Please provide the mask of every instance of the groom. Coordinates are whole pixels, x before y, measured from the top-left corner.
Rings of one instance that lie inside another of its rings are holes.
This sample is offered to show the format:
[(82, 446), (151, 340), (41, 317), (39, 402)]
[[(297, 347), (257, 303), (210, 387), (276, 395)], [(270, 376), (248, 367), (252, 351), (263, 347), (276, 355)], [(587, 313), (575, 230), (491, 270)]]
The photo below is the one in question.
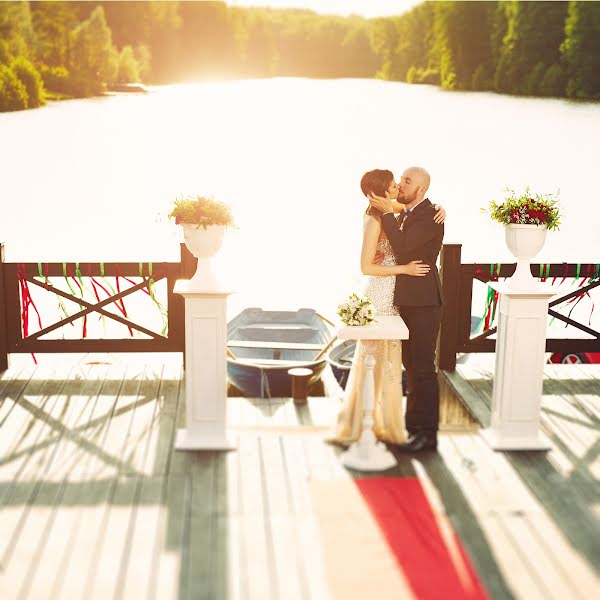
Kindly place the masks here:
[(395, 253), (397, 264), (406, 264), (414, 260), (421, 260), (432, 268), (424, 278), (397, 275), (394, 302), (409, 331), (409, 339), (402, 342), (403, 363), (406, 371), (407, 391), (406, 427), (410, 436), (407, 443), (396, 447), (401, 451), (436, 450), (439, 419), (439, 388), (435, 363), (436, 342), (440, 325), (442, 300), (441, 284), (436, 264), (443, 240), (444, 225), (435, 223), (434, 218), (435, 208), (425, 196), (430, 184), (430, 177), (427, 171), (420, 167), (412, 167), (403, 172), (399, 185), (398, 201), (406, 204), (406, 212), (396, 220), (390, 199), (371, 195), (370, 204), (384, 213), (381, 219), (382, 225)]

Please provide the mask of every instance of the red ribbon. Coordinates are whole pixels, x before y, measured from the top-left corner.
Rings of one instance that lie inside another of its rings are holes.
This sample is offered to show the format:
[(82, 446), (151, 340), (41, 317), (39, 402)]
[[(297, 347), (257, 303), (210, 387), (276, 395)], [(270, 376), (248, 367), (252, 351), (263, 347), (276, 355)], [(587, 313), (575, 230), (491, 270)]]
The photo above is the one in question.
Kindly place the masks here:
[(568, 264), (566, 263), (564, 263), (564, 267), (563, 278), (559, 285), (559, 286), (562, 285), (567, 278), (568, 274)]
[[(21, 300), (21, 310), (22, 332), (23, 340), (29, 336), (29, 306), (32, 306), (37, 315), (39, 328), (41, 331), (42, 327), (41, 317), (38, 310), (32, 298), (27, 280), (26, 279), (26, 269), (25, 264), (17, 264), (17, 275), (19, 283)], [(34, 353), (32, 353), (32, 357), (36, 365), (38, 364)]]
[[(118, 263), (115, 263), (116, 283), (117, 292), (119, 293), (121, 292), (120, 287), (119, 278), (122, 277), (122, 274)], [(121, 310), (125, 318), (128, 318), (127, 312), (124, 304), (123, 297), (119, 301), (121, 305)], [(133, 337), (133, 330), (129, 325), (128, 328), (131, 336)]]

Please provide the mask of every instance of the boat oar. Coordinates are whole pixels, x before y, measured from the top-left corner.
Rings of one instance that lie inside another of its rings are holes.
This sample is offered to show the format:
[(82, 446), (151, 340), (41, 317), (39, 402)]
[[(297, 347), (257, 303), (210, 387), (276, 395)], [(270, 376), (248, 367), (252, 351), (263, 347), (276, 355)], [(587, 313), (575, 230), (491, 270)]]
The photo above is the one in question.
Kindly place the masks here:
[(336, 341), (337, 337), (338, 336), (334, 336), (322, 350), (314, 357), (313, 361), (317, 361), (318, 360), (331, 348), (332, 344)]
[(315, 313), (317, 317), (321, 319), (328, 324), (334, 328), (337, 326), (331, 321), (319, 313), (317, 313), (319, 312)]

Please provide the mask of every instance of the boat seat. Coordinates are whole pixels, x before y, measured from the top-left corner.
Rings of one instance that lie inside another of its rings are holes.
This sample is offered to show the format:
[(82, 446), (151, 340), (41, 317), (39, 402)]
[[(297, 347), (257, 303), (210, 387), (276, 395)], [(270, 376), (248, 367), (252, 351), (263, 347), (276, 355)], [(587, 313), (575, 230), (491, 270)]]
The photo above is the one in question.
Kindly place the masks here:
[(314, 328), (311, 324), (294, 322), (262, 322), (260, 323), (250, 323), (238, 326), (240, 330), (246, 330), (250, 329), (263, 330), (267, 329), (272, 330), (306, 330), (319, 331), (319, 329)]
[(296, 360), (278, 360), (274, 359), (252, 358), (236, 358), (235, 361), (241, 363), (257, 366), (258, 367), (262, 365), (267, 366), (273, 366), (290, 367), (288, 368), (297, 367), (302, 367), (306, 365), (308, 361), (304, 360), (300, 361)]
[(269, 341), (237, 340), (229, 340), (226, 345), (231, 348), (245, 348), (268, 349), (297, 350), (308, 350), (317, 351), (324, 348), (325, 344), (304, 343)]

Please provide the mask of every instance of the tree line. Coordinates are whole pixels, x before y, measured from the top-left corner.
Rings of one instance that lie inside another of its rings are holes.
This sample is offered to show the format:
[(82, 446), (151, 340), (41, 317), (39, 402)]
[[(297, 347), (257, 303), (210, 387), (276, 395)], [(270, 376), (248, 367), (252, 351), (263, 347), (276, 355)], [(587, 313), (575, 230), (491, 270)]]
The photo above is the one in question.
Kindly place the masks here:
[(449, 90), (483, 90), (522, 95), (549, 96), (600, 100), (600, 3), (583, 1), (556, 2), (552, 1), (526, 2), (513, 0), (494, 2), (441, 2), (420, 4), (402, 16), (390, 19), (379, 19), (374, 26), (377, 52), (382, 59), (378, 75), (383, 78), (418, 83), (431, 83)]
[(487, 90), (505, 93), (595, 99), (600, 98), (600, 3), (571, 0), (567, 2), (527, 2), (508, 0), (485, 2), (425, 2), (397, 17), (370, 19), (319, 15), (307, 10), (283, 10), (231, 7), (219, 1), (189, 2), (164, 1), (144, 2), (0, 2), (0, 111), (37, 107), (48, 95), (87, 96), (101, 93), (111, 84), (136, 81), (159, 83), (215, 78), (294, 76), (326, 78), (347, 77), (375, 77), (392, 80), (439, 85), (448, 90)]

